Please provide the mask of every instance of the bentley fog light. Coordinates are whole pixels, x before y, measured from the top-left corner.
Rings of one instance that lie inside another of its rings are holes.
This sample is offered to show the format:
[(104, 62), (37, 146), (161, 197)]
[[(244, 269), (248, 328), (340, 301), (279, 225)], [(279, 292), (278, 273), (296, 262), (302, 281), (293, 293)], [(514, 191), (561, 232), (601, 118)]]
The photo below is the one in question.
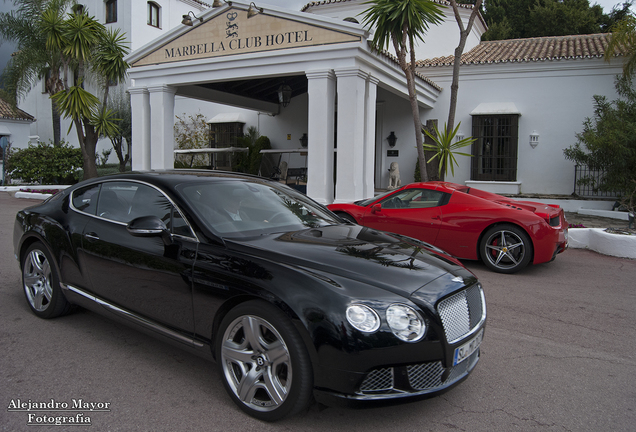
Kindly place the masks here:
[(346, 311), (346, 317), (350, 324), (355, 328), (363, 332), (374, 332), (379, 328), (380, 320), (376, 312), (366, 305), (356, 304), (348, 307)]
[(424, 335), (426, 331), (426, 324), (415, 310), (408, 306), (400, 304), (392, 304), (387, 310), (386, 315), (388, 324), (395, 336), (404, 341), (413, 342), (420, 340)]

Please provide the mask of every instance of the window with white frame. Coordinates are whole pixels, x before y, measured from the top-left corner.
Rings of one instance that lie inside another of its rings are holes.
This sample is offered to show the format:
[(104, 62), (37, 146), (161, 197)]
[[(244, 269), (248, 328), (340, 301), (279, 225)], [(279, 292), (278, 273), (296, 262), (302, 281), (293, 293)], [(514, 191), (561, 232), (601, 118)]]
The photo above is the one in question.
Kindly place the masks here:
[(147, 4), (148, 14), (148, 25), (158, 28), (161, 28), (160, 17), (161, 7), (157, 3), (149, 1)]
[(108, 0), (105, 2), (106, 10), (106, 17), (105, 22), (108, 23), (112, 23), (117, 22), (117, 0)]

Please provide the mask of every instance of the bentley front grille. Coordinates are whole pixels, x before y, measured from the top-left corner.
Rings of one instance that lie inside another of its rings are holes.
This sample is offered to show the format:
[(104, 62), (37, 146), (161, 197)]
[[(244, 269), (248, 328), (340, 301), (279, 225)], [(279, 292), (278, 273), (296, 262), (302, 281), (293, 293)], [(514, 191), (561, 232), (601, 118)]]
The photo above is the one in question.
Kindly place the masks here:
[(481, 285), (478, 283), (445, 299), (439, 303), (437, 309), (442, 322), (448, 343), (452, 344), (463, 338), (479, 325), (485, 320), (486, 312), (485, 299)]
[(366, 377), (361, 386), (360, 390), (363, 392), (376, 392), (390, 390), (394, 387), (394, 374), (393, 368), (382, 368), (380, 369), (376, 369), (369, 373)]
[[(479, 358), (479, 351), (477, 351), (461, 363), (448, 369), (443, 368), (441, 361), (430, 362), (405, 366), (382, 368), (376, 369), (367, 374), (360, 388), (360, 393), (366, 395), (388, 393), (393, 391), (402, 393), (407, 392), (433, 391), (453, 383), (461, 378), (474, 367)], [(397, 386), (394, 376), (403, 374), (405, 372), (408, 383), (402, 386)]]

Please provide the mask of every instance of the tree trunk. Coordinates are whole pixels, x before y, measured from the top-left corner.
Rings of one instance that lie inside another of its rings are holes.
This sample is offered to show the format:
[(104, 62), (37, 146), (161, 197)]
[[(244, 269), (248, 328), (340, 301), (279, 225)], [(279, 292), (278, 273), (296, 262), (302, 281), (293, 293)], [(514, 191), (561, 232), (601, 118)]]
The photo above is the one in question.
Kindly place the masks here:
[(454, 129), (459, 85), (459, 74), (461, 62), (461, 57), (463, 53), (467, 39), (470, 33), (475, 20), (479, 12), (479, 10), (483, 0), (476, 0), (467, 25), (465, 29), (459, 11), (459, 10), (456, 0), (449, 0), (453, 10), (455, 18), (460, 30), (460, 41), (454, 52), (453, 75), (452, 79), (449, 112), (447, 124), (447, 133), (450, 133)]
[(85, 119), (81, 121), (74, 119), (75, 126), (77, 131), (79, 141), (82, 152), (83, 162), (83, 180), (98, 177), (96, 165), (96, 147), (98, 136), (93, 126), (89, 124), (89, 119)]
[[(436, 152), (432, 150), (426, 150), (424, 153), (429, 177), (429, 181), (437, 181), (444, 180), (443, 177), (440, 177), (439, 168), (439, 161), (435, 159), (428, 163), (428, 160), (435, 156)], [(438, 126), (438, 119), (432, 119), (426, 121), (426, 128), (430, 133), (434, 133), (434, 126)], [(431, 145), (436, 144), (427, 134), (424, 138), (424, 142)]]
[(53, 140), (55, 146), (59, 146), (61, 142), (61, 117), (58, 108), (57, 104), (51, 99), (52, 118), (53, 130)]
[[(417, 99), (417, 94), (415, 88), (414, 61), (411, 65), (406, 63), (406, 46), (400, 47), (394, 36), (392, 39), (399, 63), (405, 74), (412, 113), (415, 131), (416, 148), (419, 156), (420, 176), (422, 182), (428, 181), (428, 175), (423, 146), (422, 131), (422, 126), (419, 111), (419, 107)], [(412, 52), (411, 58), (413, 59), (414, 55)], [(411, 52), (413, 48), (411, 45)]]

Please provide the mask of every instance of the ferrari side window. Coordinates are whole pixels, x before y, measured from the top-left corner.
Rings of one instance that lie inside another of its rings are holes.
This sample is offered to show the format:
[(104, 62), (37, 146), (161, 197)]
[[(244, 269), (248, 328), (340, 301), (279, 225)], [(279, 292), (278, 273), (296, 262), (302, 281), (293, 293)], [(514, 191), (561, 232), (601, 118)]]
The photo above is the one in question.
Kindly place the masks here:
[(439, 206), (444, 194), (443, 192), (425, 189), (406, 189), (397, 194), (392, 195), (382, 202), (382, 207), (388, 209), (411, 208), (429, 208)]
[(99, 184), (95, 185), (92, 185), (81, 188), (73, 192), (72, 204), (75, 209), (88, 214), (95, 215), (97, 207), (97, 198), (99, 194), (100, 185)]

